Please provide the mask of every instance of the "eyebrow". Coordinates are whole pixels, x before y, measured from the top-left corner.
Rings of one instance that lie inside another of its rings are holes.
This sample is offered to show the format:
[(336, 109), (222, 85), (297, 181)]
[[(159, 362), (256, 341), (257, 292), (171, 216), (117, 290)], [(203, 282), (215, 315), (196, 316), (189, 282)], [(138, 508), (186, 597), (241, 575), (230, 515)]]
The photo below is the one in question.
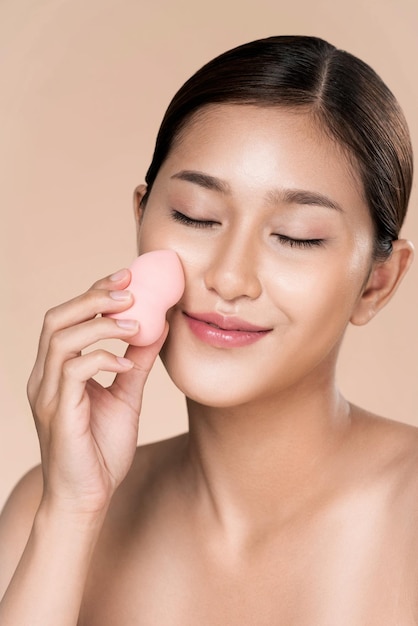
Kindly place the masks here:
[(197, 185), (206, 189), (216, 191), (226, 195), (230, 194), (231, 190), (228, 183), (218, 178), (202, 172), (191, 170), (183, 170), (170, 177), (173, 179), (177, 179), (196, 184)]
[(287, 204), (310, 205), (319, 206), (343, 212), (342, 208), (338, 203), (322, 193), (299, 189), (276, 189), (268, 192), (267, 196), (267, 200), (272, 204), (286, 203)]
[[(293, 204), (319, 206), (343, 212), (342, 208), (338, 203), (327, 196), (318, 192), (300, 189), (281, 189), (272, 189), (266, 194), (266, 199), (269, 204)], [(203, 172), (191, 170), (183, 170), (171, 176), (171, 179), (177, 179), (192, 183), (206, 189), (218, 192), (228, 196), (231, 192), (230, 185), (225, 181), (216, 177)]]

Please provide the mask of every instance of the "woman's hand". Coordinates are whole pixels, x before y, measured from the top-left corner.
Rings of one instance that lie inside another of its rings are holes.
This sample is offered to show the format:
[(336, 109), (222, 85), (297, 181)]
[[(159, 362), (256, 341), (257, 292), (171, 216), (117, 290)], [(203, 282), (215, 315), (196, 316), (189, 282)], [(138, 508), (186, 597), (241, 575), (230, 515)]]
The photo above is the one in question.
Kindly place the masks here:
[[(102, 348), (82, 355), (83, 350), (99, 340), (110, 338), (128, 339), (138, 331), (138, 323), (96, 316), (101, 313), (113, 313), (127, 309), (133, 302), (133, 295), (126, 290), (130, 281), (130, 271), (125, 269), (112, 276), (98, 281), (84, 294), (51, 310), (46, 314), (36, 361), (28, 383), (28, 396), (34, 417), (40, 442), (44, 482), (43, 505), (69, 513), (96, 514), (106, 509), (112, 495), (129, 470), (136, 449), (139, 417), (143, 388), (149, 372), (167, 335), (167, 325), (163, 334), (157, 342), (147, 347), (128, 346), (125, 358), (119, 358)], [(117, 376), (110, 387), (105, 388), (91, 378), (100, 371), (116, 372)]]

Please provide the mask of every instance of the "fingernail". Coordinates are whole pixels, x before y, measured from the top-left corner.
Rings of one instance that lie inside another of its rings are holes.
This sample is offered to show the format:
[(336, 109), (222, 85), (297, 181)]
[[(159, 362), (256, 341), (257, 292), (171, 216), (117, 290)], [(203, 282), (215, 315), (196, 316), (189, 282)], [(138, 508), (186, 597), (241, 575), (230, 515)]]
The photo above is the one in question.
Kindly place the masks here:
[(126, 274), (127, 270), (126, 269), (122, 269), (115, 273), (110, 276), (110, 280), (115, 282), (122, 279)]
[(129, 319), (116, 319), (116, 324), (121, 328), (129, 330), (135, 330), (138, 326), (138, 321)]
[(130, 291), (110, 291), (109, 294), (112, 299), (120, 301), (125, 300), (125, 301), (130, 299), (132, 295)]
[(130, 360), (126, 358), (122, 357), (117, 357), (117, 360), (123, 367), (128, 368), (132, 368), (134, 365), (134, 363)]

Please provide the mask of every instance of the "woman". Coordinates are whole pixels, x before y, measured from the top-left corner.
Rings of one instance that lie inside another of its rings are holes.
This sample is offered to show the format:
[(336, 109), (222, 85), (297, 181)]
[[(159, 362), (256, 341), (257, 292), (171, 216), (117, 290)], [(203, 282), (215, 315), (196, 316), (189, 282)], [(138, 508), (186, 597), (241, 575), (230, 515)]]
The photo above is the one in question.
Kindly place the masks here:
[[(347, 324), (365, 324), (390, 300), (412, 261), (412, 244), (397, 237), (405, 215), (412, 181), (412, 153), (406, 123), (394, 97), (369, 66), (315, 37), (274, 37), (243, 45), (218, 57), (196, 73), (176, 94), (163, 120), (146, 183), (135, 190), (139, 253), (168, 248), (177, 251), (185, 270), (186, 288), (180, 302), (169, 311), (167, 329), (156, 343), (146, 348), (129, 346), (123, 360), (104, 350), (81, 352), (100, 339), (115, 337), (127, 340), (138, 331), (137, 323), (96, 315), (127, 310), (132, 302), (128, 269), (98, 281), (84, 294), (47, 312), (28, 392), (41, 444), (42, 465), (24, 477), (9, 499), (1, 520), (1, 623), (5, 626), (28, 624), (67, 626), (226, 624), (373, 625), (418, 624), (417, 429), (355, 408), (340, 395), (334, 378), (338, 353)], [(144, 382), (159, 351), (169, 374), (187, 398), (190, 430), (187, 434), (136, 449), (138, 419)], [(100, 370), (115, 372), (115, 382), (106, 390), (91, 379)]]

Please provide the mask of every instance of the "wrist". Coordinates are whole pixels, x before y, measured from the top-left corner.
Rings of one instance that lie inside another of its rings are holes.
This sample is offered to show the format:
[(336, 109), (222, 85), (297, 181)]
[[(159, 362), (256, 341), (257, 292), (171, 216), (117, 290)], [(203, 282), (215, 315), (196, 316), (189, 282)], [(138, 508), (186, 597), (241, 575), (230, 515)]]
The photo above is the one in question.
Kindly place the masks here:
[(37, 624), (45, 626), (59, 623), (63, 625), (73, 626), (77, 621), (91, 560), (105, 515), (103, 510), (94, 514), (64, 506), (59, 502), (43, 499), (37, 511), (29, 538), (16, 570), (1, 603), (0, 614), (0, 623), (15, 624)]
[(107, 512), (108, 506), (88, 509), (77, 505), (69, 500), (63, 501), (54, 500), (44, 497), (41, 502), (35, 518), (35, 526), (47, 527), (55, 529), (59, 532), (77, 532), (86, 533), (90, 532), (94, 533), (100, 529), (102, 525)]

